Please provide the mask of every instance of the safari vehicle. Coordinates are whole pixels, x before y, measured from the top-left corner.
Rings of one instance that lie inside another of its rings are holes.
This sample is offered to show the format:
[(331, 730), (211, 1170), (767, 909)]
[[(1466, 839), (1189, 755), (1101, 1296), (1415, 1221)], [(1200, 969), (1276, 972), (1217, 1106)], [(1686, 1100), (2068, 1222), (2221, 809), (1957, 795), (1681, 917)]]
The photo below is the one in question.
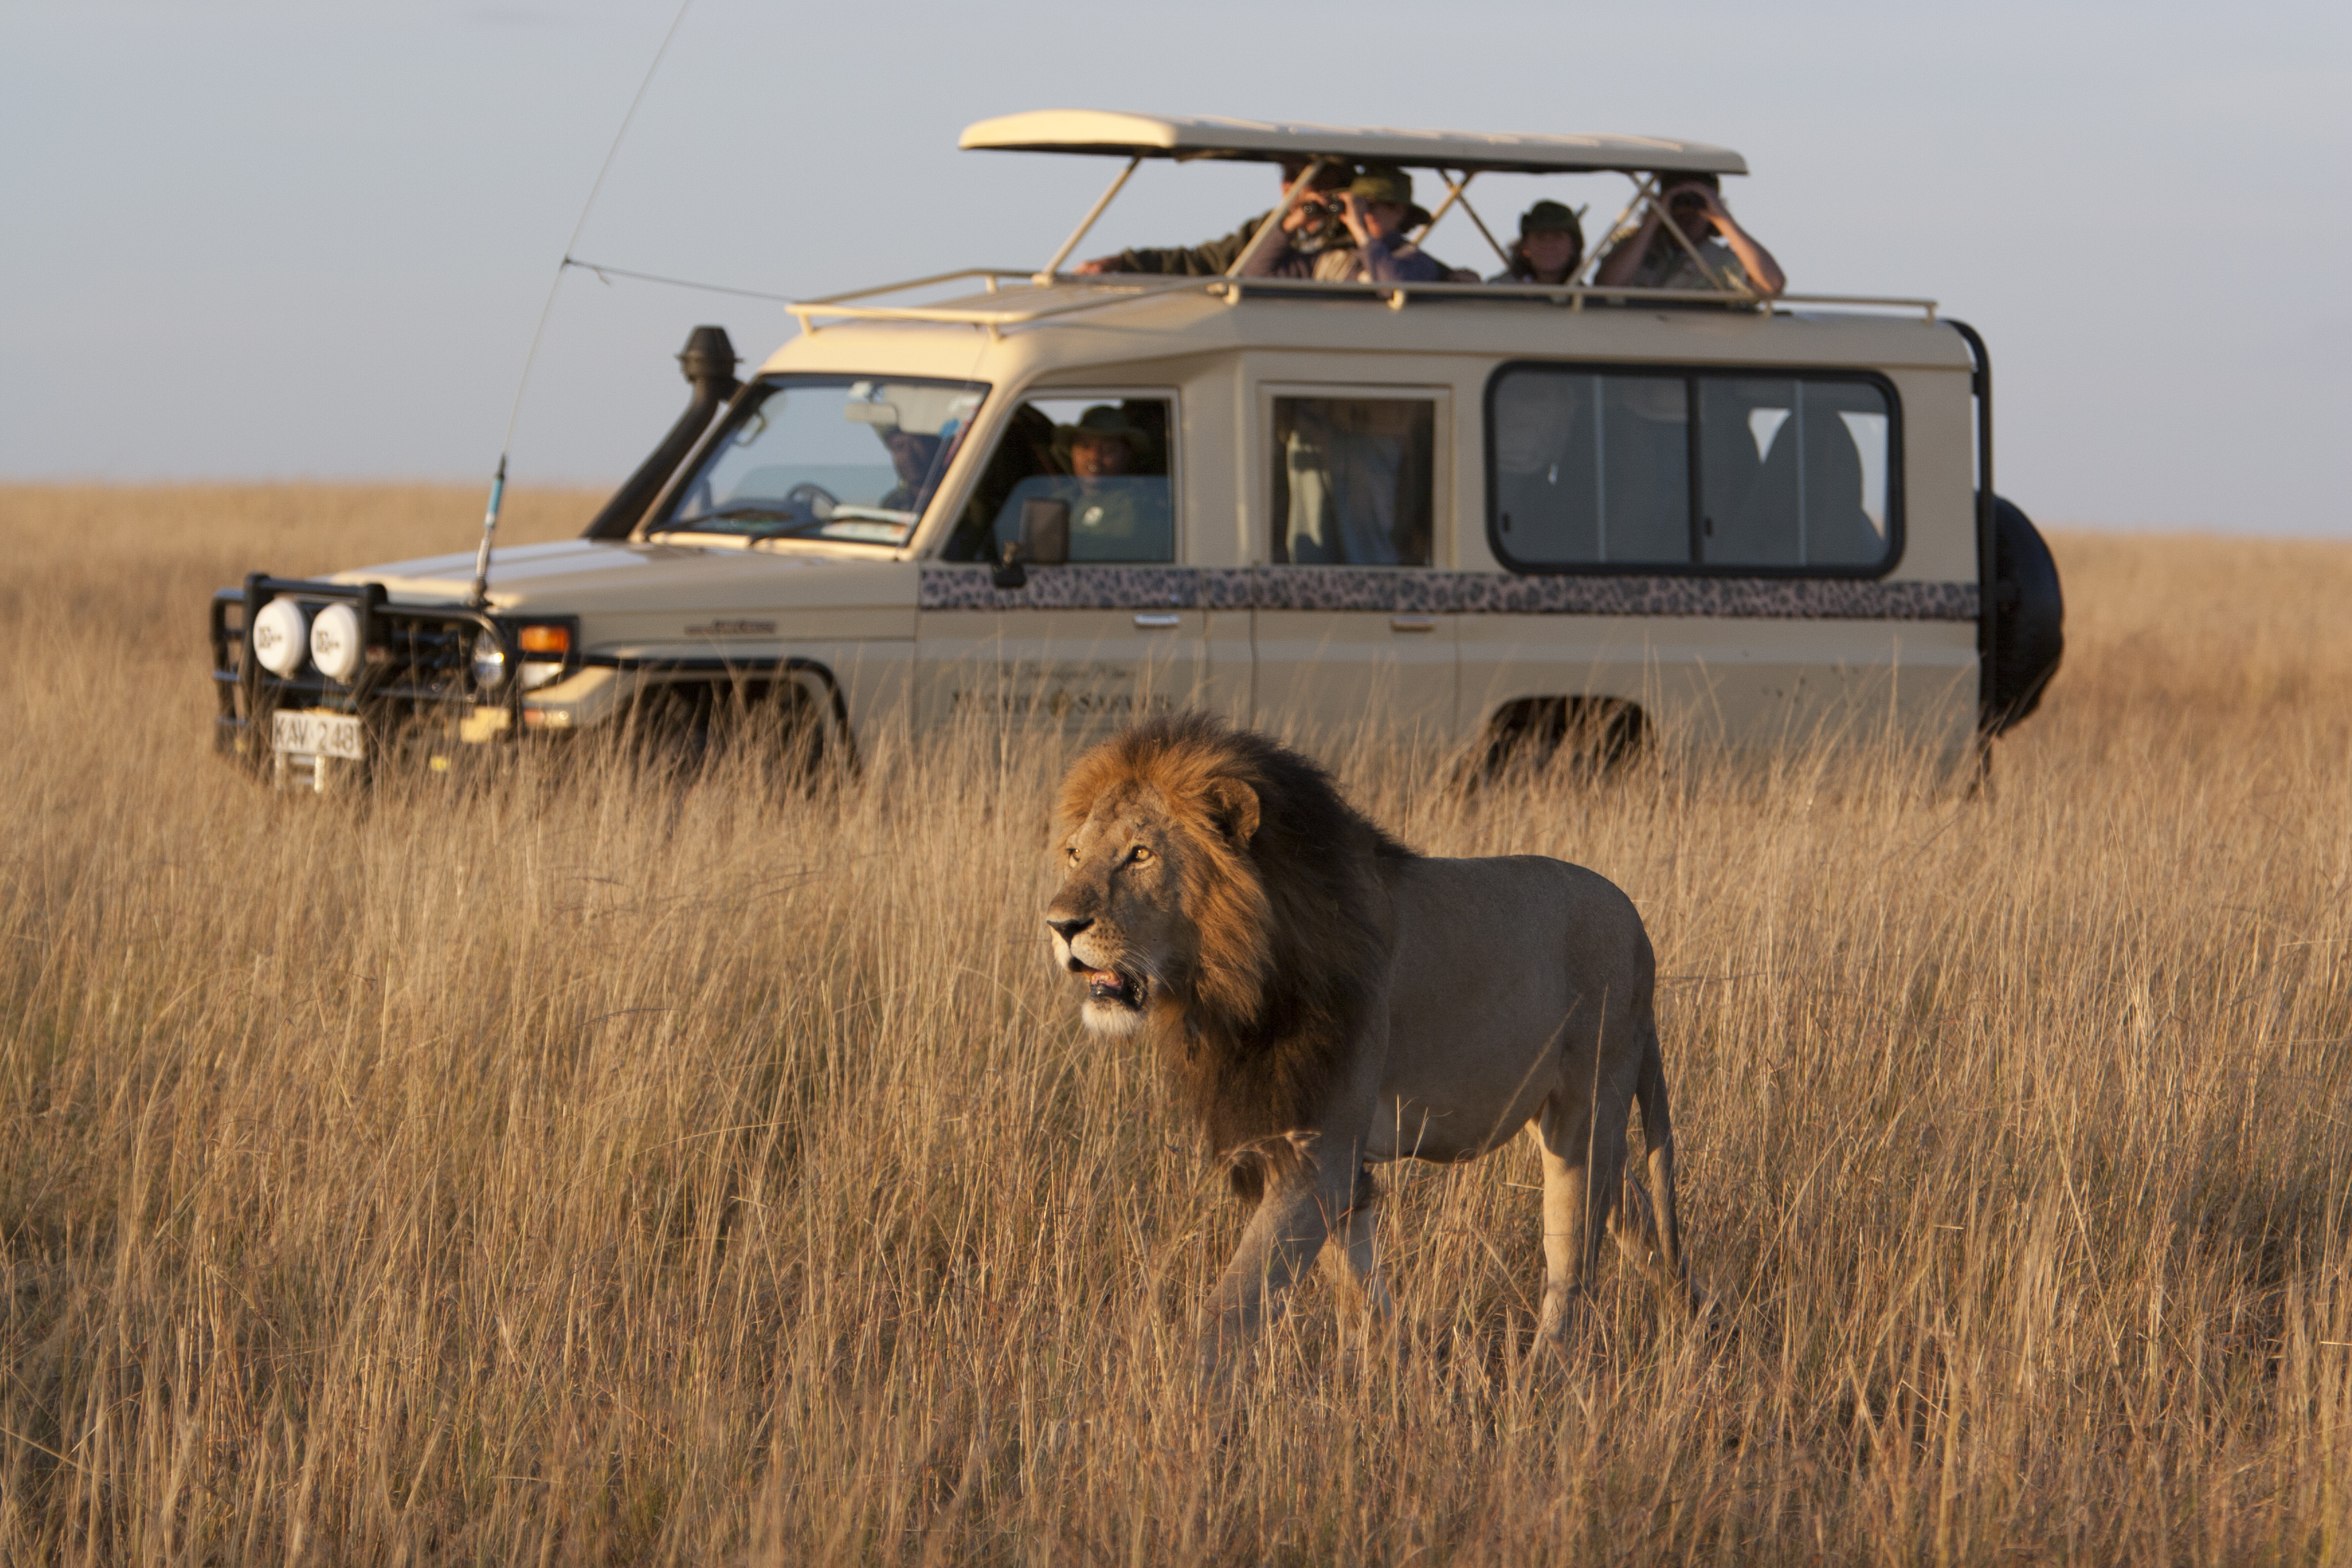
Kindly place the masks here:
[(1058, 739), (1166, 707), (1197, 705), (1318, 744), (1373, 726), (1444, 747), (1670, 744), (1739, 748), (1900, 734), (1962, 761), (2032, 709), (2058, 656), (2058, 583), (2031, 523), (1992, 493), (1990, 364), (1979, 335), (1925, 300), (1597, 286), (1581, 270), (1561, 285), (1357, 282), (1069, 272), (1064, 264), (1144, 159), (1381, 163), (1423, 172), (1485, 236), (1469, 187), (1511, 175), (1630, 178), (1621, 234), (1666, 174), (1746, 173), (1730, 150), (1655, 138), (1404, 132), (1051, 110), (976, 123), (963, 147), (1121, 158), (1118, 175), (1053, 258), (1034, 272), (978, 268), (789, 305), (802, 328), (742, 384), (723, 331), (698, 328), (681, 359), (694, 398), (677, 427), (575, 541), (355, 568), (318, 582), (254, 575), (213, 601), (219, 743), (283, 783), (318, 789), (388, 766), (445, 766), (472, 749), (633, 731), (702, 742), (732, 714), (780, 714), (796, 738), (847, 756), (886, 727), (926, 730), (971, 714)]

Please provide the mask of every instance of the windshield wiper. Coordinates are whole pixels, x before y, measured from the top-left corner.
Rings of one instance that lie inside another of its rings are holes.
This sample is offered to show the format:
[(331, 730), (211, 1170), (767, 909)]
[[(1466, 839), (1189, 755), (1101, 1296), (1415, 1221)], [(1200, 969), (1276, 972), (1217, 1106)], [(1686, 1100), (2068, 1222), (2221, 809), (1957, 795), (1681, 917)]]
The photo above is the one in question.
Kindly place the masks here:
[(725, 522), (741, 520), (768, 520), (769, 526), (740, 531), (750, 537), (808, 527), (823, 521), (771, 506), (741, 505), (723, 508), (687, 520), (671, 521), (655, 531), (693, 531), (715, 522)]
[(837, 503), (825, 521), (874, 521), (906, 526), (912, 524), (919, 519), (920, 512), (871, 507), (845, 503)]

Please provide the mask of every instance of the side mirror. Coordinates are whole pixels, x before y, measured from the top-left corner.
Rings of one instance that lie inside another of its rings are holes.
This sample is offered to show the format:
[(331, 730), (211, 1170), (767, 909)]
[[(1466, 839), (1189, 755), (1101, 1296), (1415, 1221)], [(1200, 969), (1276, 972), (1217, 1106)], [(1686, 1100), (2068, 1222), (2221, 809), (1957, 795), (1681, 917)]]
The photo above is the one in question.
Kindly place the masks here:
[(1034, 499), (1024, 501), (1022, 513), (1022, 554), (1028, 562), (1045, 566), (1061, 566), (1068, 561), (1070, 510), (1067, 500), (1057, 499)]
[(1022, 558), (1022, 545), (1015, 542), (1006, 542), (1002, 548), (1001, 558), (992, 574), (992, 584), (1000, 590), (1013, 590), (1026, 586), (1027, 575)]

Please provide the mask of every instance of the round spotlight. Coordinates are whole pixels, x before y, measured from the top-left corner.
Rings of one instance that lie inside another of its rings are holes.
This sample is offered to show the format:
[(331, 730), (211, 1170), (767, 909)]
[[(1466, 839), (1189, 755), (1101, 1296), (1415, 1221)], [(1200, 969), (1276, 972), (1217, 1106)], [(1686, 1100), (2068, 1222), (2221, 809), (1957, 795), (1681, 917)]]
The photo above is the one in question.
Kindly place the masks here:
[(303, 666), (308, 649), (309, 638), (308, 619), (299, 605), (291, 599), (281, 597), (274, 599), (260, 610), (248, 632), (249, 650), (264, 668), (281, 677), (290, 677)]
[(359, 618), (351, 605), (336, 602), (323, 608), (310, 626), (309, 647), (313, 663), (328, 677), (339, 682), (350, 682), (361, 667), (363, 654)]
[(494, 633), (485, 630), (478, 634), (472, 650), (472, 672), (478, 689), (486, 693), (498, 689), (507, 679), (508, 662), (504, 645)]

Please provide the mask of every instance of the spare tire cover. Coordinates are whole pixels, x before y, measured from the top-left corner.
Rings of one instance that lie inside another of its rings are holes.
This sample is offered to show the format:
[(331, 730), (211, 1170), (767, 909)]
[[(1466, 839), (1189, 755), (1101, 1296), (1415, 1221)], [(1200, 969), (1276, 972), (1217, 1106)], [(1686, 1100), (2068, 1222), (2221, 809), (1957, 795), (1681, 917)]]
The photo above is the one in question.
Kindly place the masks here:
[(1994, 626), (1991, 679), (1982, 715), (1986, 731), (2002, 733), (2033, 712), (2061, 661), (2063, 648), (2063, 604), (2058, 572), (2046, 544), (2024, 512), (1998, 494), (1993, 499), (1996, 574), (1993, 588)]

